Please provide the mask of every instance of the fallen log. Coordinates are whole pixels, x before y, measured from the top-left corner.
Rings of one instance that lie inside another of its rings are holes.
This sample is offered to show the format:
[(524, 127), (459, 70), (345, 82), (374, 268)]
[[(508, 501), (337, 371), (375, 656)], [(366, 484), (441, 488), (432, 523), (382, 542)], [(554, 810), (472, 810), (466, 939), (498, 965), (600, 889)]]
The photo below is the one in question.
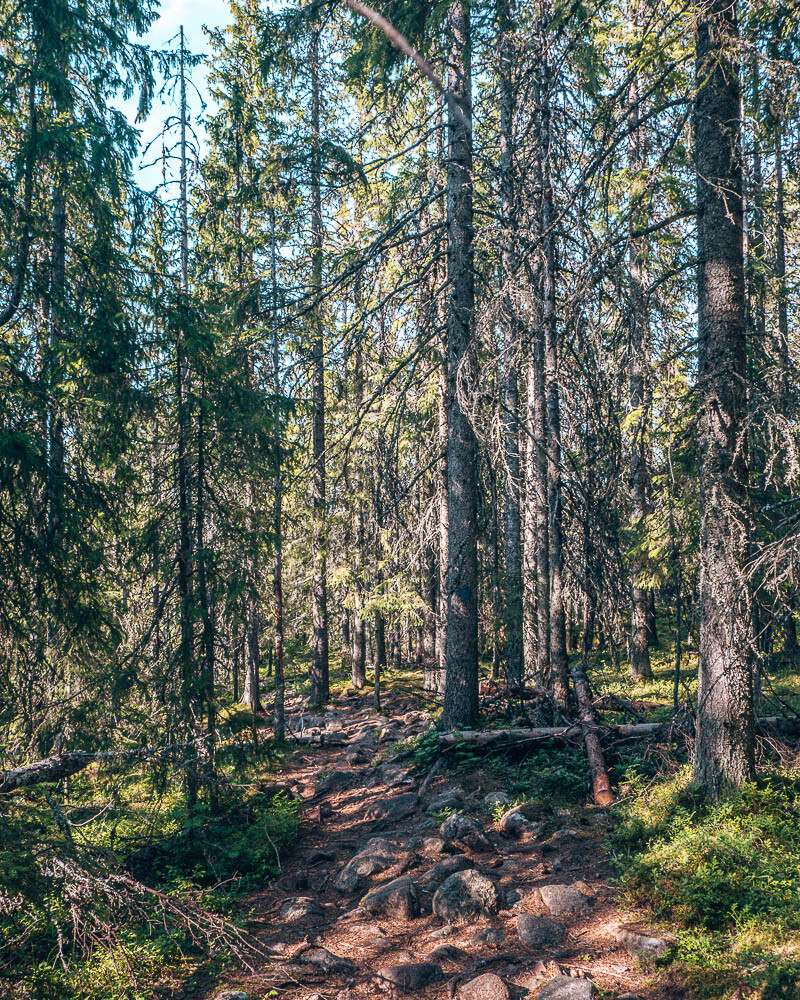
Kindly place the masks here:
[(41, 783), (58, 781), (68, 777), (84, 769), (104, 755), (79, 751), (69, 751), (42, 760), (0, 773), (0, 793), (7, 793), (22, 788)]
[(68, 751), (5, 771), (0, 771), (0, 795), (42, 783), (56, 782), (80, 772), (94, 763), (120, 762), (135, 760), (153, 760), (168, 759), (177, 751), (197, 750), (197, 744), (175, 744), (160, 748), (139, 748), (128, 750), (116, 750), (93, 752), (78, 750)]
[[(483, 746), (495, 743), (506, 744), (549, 740), (566, 741), (583, 737), (583, 727), (577, 723), (569, 726), (551, 727), (445, 731), (439, 734), (440, 746), (451, 747), (462, 743)], [(665, 723), (644, 723), (605, 725), (598, 722), (594, 728), (600, 734), (621, 739), (632, 738), (644, 738), (664, 733), (685, 731), (683, 726), (677, 725), (670, 721)], [(761, 717), (756, 722), (756, 730), (791, 735), (800, 734), (800, 717), (778, 717)]]
[(604, 755), (597, 730), (598, 718), (591, 701), (591, 694), (585, 671), (581, 664), (575, 663), (571, 671), (574, 689), (578, 705), (582, 731), (592, 779), (593, 798), (596, 804), (602, 806), (610, 805), (614, 799)]

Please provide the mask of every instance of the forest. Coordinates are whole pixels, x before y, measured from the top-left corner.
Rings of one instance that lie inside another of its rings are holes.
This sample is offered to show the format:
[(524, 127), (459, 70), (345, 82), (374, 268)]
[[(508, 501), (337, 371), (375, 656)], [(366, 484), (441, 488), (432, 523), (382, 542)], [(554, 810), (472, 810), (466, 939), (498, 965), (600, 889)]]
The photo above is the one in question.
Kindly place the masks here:
[[(0, 1000), (401, 1000), (800, 1000), (800, 332), (800, 2), (784, 0), (229, 0), (228, 24), (204, 26), (202, 51), (191, 47), (183, 28), (161, 49), (145, 38), (160, 16), (159, 0), (0, 0)], [(203, 2), (181, 15), (205, 21)]]

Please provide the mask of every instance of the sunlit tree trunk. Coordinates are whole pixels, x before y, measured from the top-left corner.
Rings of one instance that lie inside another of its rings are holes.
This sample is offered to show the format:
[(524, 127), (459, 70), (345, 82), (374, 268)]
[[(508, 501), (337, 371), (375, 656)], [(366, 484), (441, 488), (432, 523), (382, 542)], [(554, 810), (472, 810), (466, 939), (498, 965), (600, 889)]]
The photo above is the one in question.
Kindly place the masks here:
[[(448, 256), (447, 368), (448, 383), (448, 424), (447, 471), (449, 523), (448, 546), (446, 673), (443, 724), (447, 729), (475, 724), (478, 712), (477, 515), (476, 471), (477, 449), (474, 431), (462, 405), (459, 383), (472, 382), (474, 307), (472, 168), (472, 133), (466, 122), (449, 107), (448, 119), (447, 198)], [(471, 115), (471, 49), (469, 4), (464, 0), (452, 0), (447, 11), (447, 87), (454, 101), (466, 115)]]
[(747, 357), (743, 255), (743, 212), (740, 140), (740, 98), (736, 4), (730, 0), (713, 0), (700, 6), (696, 29), (696, 85), (695, 121), (698, 217), (699, 420), (700, 482), (700, 646), (695, 778), (714, 797), (730, 786), (738, 786), (754, 776), (754, 733), (752, 675), (753, 641), (749, 589), (745, 567), (749, 543), (748, 467), (745, 429)]

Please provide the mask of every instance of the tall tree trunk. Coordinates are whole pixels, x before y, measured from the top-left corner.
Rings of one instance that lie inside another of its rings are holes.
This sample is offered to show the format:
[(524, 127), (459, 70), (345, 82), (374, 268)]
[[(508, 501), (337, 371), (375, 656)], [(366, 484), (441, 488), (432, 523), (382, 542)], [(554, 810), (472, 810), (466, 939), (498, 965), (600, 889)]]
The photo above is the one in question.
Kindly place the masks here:
[[(190, 527), (189, 472), (189, 458), (190, 416), (187, 396), (188, 380), (188, 369), (185, 351), (185, 332), (181, 316), (176, 345), (176, 397), (178, 416), (177, 466), (178, 488), (179, 547), (178, 556), (178, 586), (180, 598), (180, 638), (181, 692), (183, 719), (187, 743), (194, 738), (196, 683), (194, 657), (191, 581), (193, 566), (193, 554)], [(183, 314), (188, 308), (188, 206), (186, 134), (187, 119), (184, 33), (181, 25), (180, 34), (180, 307)], [(196, 803), (198, 789), (196, 773), (191, 754), (190, 766), (186, 772), (186, 799), (190, 807)]]
[(442, 351), (443, 360), (439, 366), (438, 429), (438, 443), (440, 450), (440, 455), (437, 465), (437, 475), (439, 498), (439, 536), (438, 540), (439, 556), (439, 569), (437, 646), (438, 664), (441, 671), (446, 670), (447, 606), (448, 540), (449, 534), (447, 450), (448, 446), (448, 409), (447, 364), (446, 358), (447, 348), (445, 335)]
[[(472, 129), (448, 107), (447, 207), (448, 253), (447, 373), (448, 377), (448, 425), (447, 472), (449, 521), (448, 546), (446, 673), (443, 724), (447, 729), (474, 725), (478, 716), (477, 557), (476, 440), (470, 421), (461, 404), (459, 382), (473, 382), (474, 273), (473, 268)], [(451, 0), (447, 14), (448, 55), (447, 60), (447, 86), (452, 98), (466, 116), (471, 116), (471, 57), (470, 14), (468, 0)]]
[[(640, 99), (638, 74), (632, 70), (628, 94), (629, 119), (628, 166), (632, 196), (631, 200), (628, 237), (628, 278), (630, 311), (629, 328), (629, 402), (633, 418), (629, 464), (629, 483), (631, 503), (631, 525), (637, 545), (647, 510), (647, 468), (645, 435), (648, 419), (645, 403), (644, 383), (646, 364), (648, 317), (644, 283), (644, 270), (647, 249), (644, 237), (634, 235), (644, 221), (645, 207), (641, 202), (642, 175), (645, 167), (642, 131), (640, 123)], [(630, 669), (633, 679), (651, 678), (648, 628), (649, 594), (640, 580), (643, 569), (643, 559), (637, 554), (631, 559), (631, 604)], [(631, 29), (634, 35), (638, 28), (638, 0), (630, 13)]]
[[(366, 532), (363, 487), (363, 476), (358, 466), (355, 470), (355, 511), (356, 559), (354, 589), (353, 622), (351, 633), (351, 678), (353, 686), (360, 691), (366, 686), (366, 639), (364, 617), (365, 594), (364, 589), (364, 577), (366, 569)], [(357, 413), (360, 413), (363, 402), (363, 355), (361, 338), (358, 337), (354, 350), (354, 403)]]
[(558, 332), (555, 305), (556, 258), (555, 221), (551, 172), (551, 123), (550, 116), (551, 86), (548, 45), (549, 15), (545, 3), (540, 23), (540, 84), (539, 88), (540, 116), (541, 224), (543, 247), (542, 299), (542, 317), (545, 339), (545, 389), (546, 393), (549, 560), (550, 566), (550, 685), (555, 702), (563, 711), (568, 707), (569, 672), (566, 648), (566, 628), (563, 589), (563, 555), (559, 354)]
[(283, 602), (283, 523), (282, 512), (283, 492), (282, 469), (282, 393), (278, 320), (278, 296), (275, 235), (275, 214), (272, 208), (270, 214), (270, 250), (273, 389), (274, 404), (272, 416), (273, 424), (274, 477), (273, 488), (273, 590), (274, 612), (274, 699), (273, 730), (275, 741), (282, 742), (285, 737), (284, 619)]
[(696, 80), (695, 119), (698, 219), (699, 418), (700, 484), (700, 647), (695, 779), (714, 797), (727, 787), (740, 785), (754, 775), (754, 734), (752, 677), (753, 641), (749, 589), (745, 567), (749, 542), (748, 470), (745, 439), (747, 355), (743, 253), (743, 209), (740, 149), (740, 93), (737, 57), (738, 33), (735, 0), (713, 0), (701, 6), (696, 26)]
[(781, 396), (784, 403), (788, 401), (788, 389), (790, 365), (788, 308), (787, 292), (785, 235), (786, 227), (783, 152), (783, 120), (779, 119), (776, 126), (775, 149), (776, 196), (775, 208), (776, 216), (776, 251), (775, 274), (777, 286), (777, 298), (780, 377)]
[(496, 15), (500, 56), (499, 76), (500, 96), (500, 185), (503, 244), (501, 262), (502, 308), (501, 317), (504, 347), (504, 393), (503, 397), (505, 477), (504, 501), (505, 595), (505, 648), (507, 681), (510, 687), (521, 685), (523, 677), (523, 612), (522, 537), (520, 503), (519, 398), (518, 380), (519, 332), (512, 295), (509, 286), (513, 269), (513, 128), (514, 96), (512, 79), (513, 45), (511, 20), (508, 0), (496, 0)]
[(66, 282), (66, 200), (60, 178), (53, 193), (48, 314), (48, 343), (47, 358), (49, 409), (48, 416), (48, 542), (51, 550), (57, 558), (61, 552), (63, 541), (65, 459), (64, 426), (63, 410), (57, 395), (63, 376), (63, 364), (61, 359), (63, 350), (61, 325), (64, 317)]
[(206, 542), (206, 519), (205, 488), (207, 456), (206, 451), (206, 432), (204, 408), (205, 396), (204, 382), (200, 388), (197, 425), (197, 474), (195, 508), (195, 532), (197, 547), (196, 569), (197, 577), (197, 591), (201, 622), (202, 669), (201, 674), (202, 697), (206, 710), (206, 752), (208, 757), (209, 775), (208, 796), (213, 811), (219, 804), (218, 790), (216, 782), (216, 711), (215, 688), (215, 629), (209, 601), (205, 546)]
[[(527, 441), (526, 466), (525, 558), (526, 562), (524, 604), (526, 616), (532, 610), (535, 617), (533, 652), (535, 659), (530, 661), (530, 638), (526, 638), (525, 659), (526, 673), (536, 677), (540, 683), (545, 684), (549, 675), (550, 653), (550, 585), (546, 410), (544, 370), (544, 340), (541, 326), (537, 324), (532, 335), (527, 370), (526, 437)], [(535, 582), (535, 594), (529, 592)]]
[(311, 170), (312, 292), (317, 299), (313, 311), (312, 378), (313, 525), (312, 619), (313, 633), (311, 675), (311, 702), (316, 705), (324, 704), (329, 698), (327, 581), (325, 414), (325, 366), (321, 307), (323, 235), (321, 191), (320, 77), (319, 55), (320, 29), (315, 27), (312, 34), (310, 66), (311, 70), (311, 88), (312, 165)]

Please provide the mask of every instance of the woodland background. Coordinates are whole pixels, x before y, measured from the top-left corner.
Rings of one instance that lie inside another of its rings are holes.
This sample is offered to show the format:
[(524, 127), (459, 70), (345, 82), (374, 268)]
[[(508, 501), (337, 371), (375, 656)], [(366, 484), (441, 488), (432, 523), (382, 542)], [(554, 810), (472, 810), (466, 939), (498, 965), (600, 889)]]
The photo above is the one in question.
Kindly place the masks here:
[[(704, 927), (683, 956), (725, 987), (725, 971), (749, 949), (776, 948), (786, 984), (797, 976), (796, 770), (790, 736), (797, 716), (798, 346), (798, 6), (793, 0), (388, 2), (375, 6), (419, 57), (410, 60), (356, 3), (264, 4), (231, 0), (232, 27), (208, 32), (207, 54), (189, 53), (181, 34), (160, 53), (137, 42), (157, 14), (152, 0), (1, 0), (0, 5), (0, 750), (0, 987), (20, 996), (136, 996), (125, 954), (150, 989), (183, 935), (240, 948), (228, 879), (269, 878), (272, 850), (248, 857), (247, 833), (232, 818), (253, 775), (275, 770), (306, 724), (284, 718), (285, 689), (304, 694), (312, 713), (346, 685), (374, 688), (374, 710), (397, 682), (423, 688), (440, 730), (583, 726), (589, 765), (578, 745), (538, 757), (535, 788), (557, 787), (665, 812), (627, 820), (627, 856), (646, 885), (669, 884), (662, 913)], [(604, 723), (670, 722), (678, 743), (664, 754), (617, 752)], [(159, 92), (173, 104), (162, 135), (146, 150), (116, 101), (138, 96), (143, 117)], [(730, 839), (708, 862), (717, 876), (698, 891), (685, 845), (730, 821)], [(266, 796), (253, 806), (281, 845), (297, 834), (293, 804)], [(185, 94), (202, 59), (213, 98), (200, 143)], [(163, 183), (149, 192), (136, 182), (141, 159), (161, 162)], [(657, 833), (675, 852), (647, 869), (646, 848)], [(721, 890), (743, 870), (766, 894)], [(164, 922), (163, 941), (139, 931)]]

